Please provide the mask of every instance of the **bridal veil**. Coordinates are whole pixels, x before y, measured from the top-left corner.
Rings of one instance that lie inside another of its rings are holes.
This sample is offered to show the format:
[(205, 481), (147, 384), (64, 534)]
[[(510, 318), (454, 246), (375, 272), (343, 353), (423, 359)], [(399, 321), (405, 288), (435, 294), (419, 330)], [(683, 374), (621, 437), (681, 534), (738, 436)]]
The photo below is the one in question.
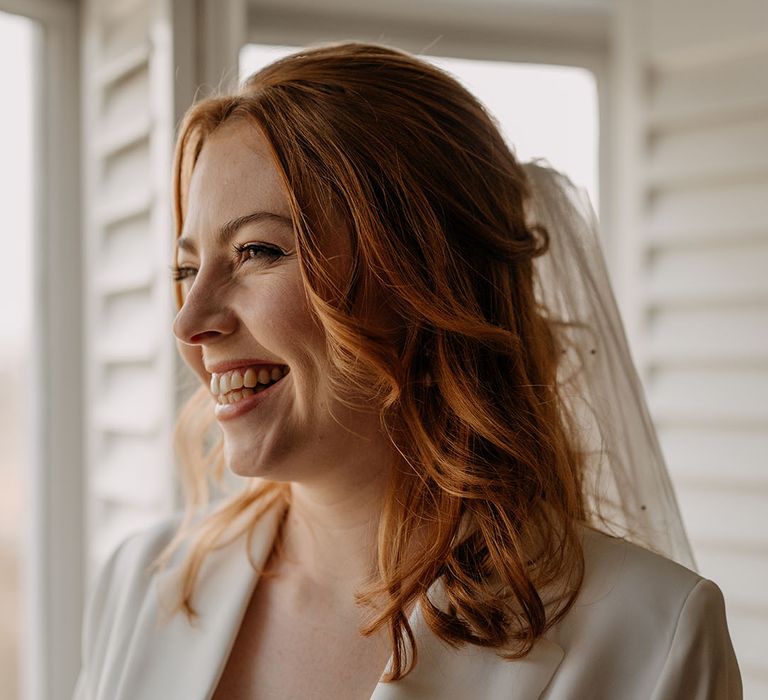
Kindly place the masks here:
[(647, 547), (695, 570), (695, 563), (654, 425), (647, 409), (644, 392), (631, 355), (602, 252), (597, 219), (586, 192), (541, 160), (523, 164), (533, 193), (527, 211), (528, 223), (541, 225), (549, 231), (550, 249), (536, 260), (537, 299), (559, 329), (563, 356), (558, 376), (565, 402), (576, 422), (583, 449), (588, 453), (585, 489), (594, 525)]

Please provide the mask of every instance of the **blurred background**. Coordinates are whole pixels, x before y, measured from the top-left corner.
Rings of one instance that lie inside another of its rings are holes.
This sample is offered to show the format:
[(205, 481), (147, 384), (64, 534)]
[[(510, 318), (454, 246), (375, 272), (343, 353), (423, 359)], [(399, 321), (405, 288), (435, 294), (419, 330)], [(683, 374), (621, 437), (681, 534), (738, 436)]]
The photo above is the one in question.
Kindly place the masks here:
[(219, 87), (229, 87), (284, 53), (319, 42), (352, 39), (380, 42), (412, 51), (450, 71), (487, 104), (521, 161), (541, 156), (587, 190), (598, 213), (611, 276), (701, 573), (719, 583), (725, 594), (729, 621), (749, 700), (768, 697), (768, 271), (768, 4), (761, 0), (423, 0), (274, 0), (0, 0), (0, 207), (2, 235), (0, 354), (0, 698), (11, 700), (69, 699), (79, 667), (80, 620), (95, 572), (120, 540), (181, 506), (171, 445), (173, 419), (190, 385), (176, 354), (170, 327), (174, 312), (168, 279), (172, 239), (170, 168), (176, 126), (189, 104)]

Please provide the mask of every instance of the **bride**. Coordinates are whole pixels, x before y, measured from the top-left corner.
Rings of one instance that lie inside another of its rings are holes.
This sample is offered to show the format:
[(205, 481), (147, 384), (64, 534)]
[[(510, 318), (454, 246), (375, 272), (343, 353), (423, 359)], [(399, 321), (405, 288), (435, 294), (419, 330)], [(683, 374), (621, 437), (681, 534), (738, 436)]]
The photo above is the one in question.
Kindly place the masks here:
[[(253, 74), (235, 93), (210, 97), (190, 107), (179, 129), (174, 174), (176, 241), (173, 275), (179, 310), (172, 327), (182, 356), (201, 383), (178, 419), (177, 446), (186, 493), (186, 510), (124, 540), (101, 570), (83, 621), (83, 660), (75, 699), (285, 699), (460, 700), (741, 698), (741, 684), (719, 587), (697, 573), (606, 275), (590, 203), (566, 178), (540, 162), (520, 165), (482, 105), (449, 75), (405, 52), (373, 44), (343, 43), (302, 50)], [(244, 478), (245, 486), (209, 503), (208, 490), (228, 470)]]

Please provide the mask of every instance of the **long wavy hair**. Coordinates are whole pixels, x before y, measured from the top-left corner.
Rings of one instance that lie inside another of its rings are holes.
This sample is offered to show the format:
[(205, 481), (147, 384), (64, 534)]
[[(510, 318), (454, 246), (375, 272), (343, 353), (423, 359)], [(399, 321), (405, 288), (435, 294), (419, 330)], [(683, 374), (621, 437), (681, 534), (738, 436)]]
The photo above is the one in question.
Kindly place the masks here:
[[(497, 649), (506, 659), (520, 658), (570, 608), (583, 580), (584, 561), (576, 524), (587, 520), (583, 482), (584, 456), (557, 383), (557, 369), (562, 350), (556, 325), (534, 295), (534, 259), (548, 249), (548, 231), (526, 223), (525, 206), (530, 194), (527, 176), (484, 106), (450, 75), (405, 52), (376, 44), (338, 43), (301, 50), (251, 75), (235, 92), (201, 99), (188, 110), (179, 128), (175, 153), (173, 188), (176, 236), (182, 229), (191, 174), (206, 138), (227, 121), (242, 119), (265, 136), (289, 199), (301, 274), (312, 309), (324, 327), (329, 357), (341, 380), (377, 403), (382, 427), (401, 455), (378, 524), (377, 576), (358, 592), (358, 603), (370, 607), (371, 621), (360, 632), (370, 635), (386, 625), (392, 645), (391, 681), (405, 677), (417, 660), (417, 646), (405, 612), (417, 601), (432, 632), (455, 647), (468, 643)], [(154, 565), (164, 567), (183, 541), (187, 544), (176, 611), (195, 618), (192, 596), (202, 560), (241, 513), (249, 544), (256, 521), (276, 499), (290, 499), (287, 486), (254, 478), (197, 518), (209, 499), (209, 481), (220, 482), (224, 473), (221, 435), (210, 433), (214, 404), (206, 387), (200, 387), (180, 413), (175, 436), (186, 500), (184, 523)], [(323, 249), (329, 220), (340, 215), (349, 229), (354, 263), (344, 280), (330, 270)], [(386, 332), (359, 312), (367, 300), (384, 298), (401, 322), (398, 333)], [(429, 598), (428, 589), (440, 579), (444, 593), (443, 605)], [(418, 532), (427, 546), (408, 547)], [(180, 285), (176, 290), (179, 306), (184, 301)]]

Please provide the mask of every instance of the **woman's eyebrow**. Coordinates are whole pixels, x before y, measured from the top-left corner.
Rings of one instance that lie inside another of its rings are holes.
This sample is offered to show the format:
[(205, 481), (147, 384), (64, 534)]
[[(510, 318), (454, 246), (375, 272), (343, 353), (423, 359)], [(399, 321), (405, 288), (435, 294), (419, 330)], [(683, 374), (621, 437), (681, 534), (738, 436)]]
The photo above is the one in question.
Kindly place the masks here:
[[(234, 235), (240, 228), (249, 223), (267, 220), (275, 221), (292, 228), (293, 224), (290, 218), (272, 212), (264, 211), (255, 211), (248, 214), (238, 217), (227, 222), (218, 228), (215, 234), (215, 242), (218, 246), (222, 246), (228, 243)], [(193, 241), (189, 238), (182, 235), (176, 242), (178, 249), (192, 252), (196, 252), (196, 247)]]

